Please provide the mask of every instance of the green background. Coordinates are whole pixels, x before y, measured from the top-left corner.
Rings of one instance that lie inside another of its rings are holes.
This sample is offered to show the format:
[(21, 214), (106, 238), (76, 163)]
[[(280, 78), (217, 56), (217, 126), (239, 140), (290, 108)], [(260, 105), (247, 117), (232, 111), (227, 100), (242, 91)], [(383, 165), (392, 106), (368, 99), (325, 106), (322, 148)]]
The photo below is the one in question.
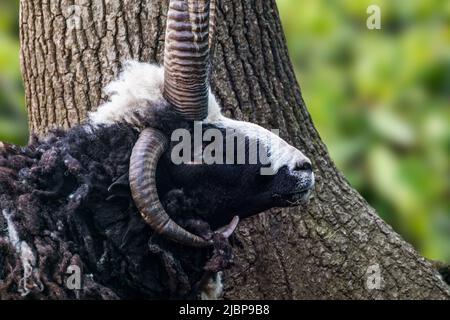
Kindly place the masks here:
[[(277, 0), (291, 56), (306, 103), (316, 126), (336, 163), (353, 185), (394, 229), (421, 251), (426, 257), (450, 262), (450, 128), (450, 1), (438, 0), (375, 0), (371, 1), (351, 0)], [(0, 140), (24, 144), (27, 138), (26, 112), (19, 66), (18, 0), (0, 2)], [(369, 30), (366, 26), (367, 8), (372, 3), (381, 8), (381, 30)]]

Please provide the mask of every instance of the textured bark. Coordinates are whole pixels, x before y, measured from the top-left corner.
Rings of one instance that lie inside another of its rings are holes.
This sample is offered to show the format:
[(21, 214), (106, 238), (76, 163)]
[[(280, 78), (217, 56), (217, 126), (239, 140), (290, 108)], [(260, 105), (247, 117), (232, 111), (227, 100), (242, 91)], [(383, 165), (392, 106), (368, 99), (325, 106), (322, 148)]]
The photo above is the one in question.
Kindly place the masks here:
[[(283, 210), (275, 209), (270, 213), (256, 216), (240, 225), (236, 248), (236, 266), (225, 275), (226, 298), (260, 299), (343, 298), (450, 298), (450, 290), (429, 263), (377, 216), (376, 212), (348, 183), (334, 165), (308, 114), (289, 59), (282, 28), (274, 0), (225, 0), (218, 5), (218, 16), (213, 65), (212, 87), (226, 114), (235, 118), (253, 121), (269, 128), (279, 128), (283, 137), (307, 154), (313, 161), (317, 180), (314, 197), (306, 207)], [(95, 109), (103, 99), (101, 90), (118, 72), (124, 59), (161, 63), (162, 59), (167, 1), (147, 0), (54, 0), (21, 0), (21, 15), (22, 65), (29, 113), (30, 131), (42, 134), (55, 127), (71, 127), (83, 120), (88, 112)], [(367, 285), (369, 266), (379, 266), (382, 281), (379, 289), (370, 289)], [(81, 20), (70, 15), (81, 12)]]

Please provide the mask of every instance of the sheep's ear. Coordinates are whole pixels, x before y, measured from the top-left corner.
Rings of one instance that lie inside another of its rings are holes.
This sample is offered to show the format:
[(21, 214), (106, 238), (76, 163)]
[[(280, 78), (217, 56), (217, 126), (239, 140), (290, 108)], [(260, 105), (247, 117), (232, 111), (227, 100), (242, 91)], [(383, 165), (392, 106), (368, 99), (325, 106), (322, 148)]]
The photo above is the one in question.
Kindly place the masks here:
[[(207, 117), (208, 109), (208, 97), (209, 91), (207, 78), (209, 71), (209, 32), (210, 0), (170, 0), (165, 39), (165, 46), (164, 65), (165, 71), (164, 96), (177, 112), (187, 120), (200, 121)], [(212, 8), (215, 10), (215, 3)]]

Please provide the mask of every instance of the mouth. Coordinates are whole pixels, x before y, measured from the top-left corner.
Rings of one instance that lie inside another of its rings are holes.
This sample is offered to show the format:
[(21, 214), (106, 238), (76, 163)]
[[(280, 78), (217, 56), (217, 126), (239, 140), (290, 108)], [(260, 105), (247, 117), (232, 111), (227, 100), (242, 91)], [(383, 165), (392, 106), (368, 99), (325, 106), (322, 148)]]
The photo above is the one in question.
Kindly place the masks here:
[(274, 197), (276, 199), (283, 205), (281, 206), (292, 207), (297, 206), (305, 203), (308, 201), (312, 191), (313, 190), (309, 188), (304, 190), (291, 193), (283, 194), (275, 194)]

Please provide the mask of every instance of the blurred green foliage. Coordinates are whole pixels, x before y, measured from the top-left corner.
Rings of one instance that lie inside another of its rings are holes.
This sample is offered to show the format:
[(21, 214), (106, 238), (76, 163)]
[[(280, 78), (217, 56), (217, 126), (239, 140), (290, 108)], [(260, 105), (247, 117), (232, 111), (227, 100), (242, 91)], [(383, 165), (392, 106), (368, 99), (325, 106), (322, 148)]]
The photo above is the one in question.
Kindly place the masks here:
[[(450, 2), (439, 0), (335, 0), (277, 0), (290, 52), (307, 105), (316, 126), (336, 163), (349, 180), (378, 211), (381, 216), (427, 257), (450, 262), (450, 130)], [(0, 140), (24, 144), (27, 138), (26, 114), (19, 65), (18, 0), (0, 1)], [(381, 7), (382, 30), (366, 29), (367, 8), (372, 3)]]
[[(316, 126), (336, 163), (352, 184), (378, 211), (380, 215), (427, 257), (450, 261), (450, 160), (450, 1), (432, 0), (340, 0), (336, 1), (318, 0), (277, 0), (291, 56), (306, 103)], [(370, 30), (366, 27), (367, 7), (371, 4), (377, 4), (381, 10), (381, 30)]]
[(24, 99), (24, 93), (20, 71), (19, 60), (19, 31), (18, 24), (19, 0), (0, 1), (0, 141), (6, 141), (21, 144), (26, 144), (28, 134), (27, 127), (26, 111)]

